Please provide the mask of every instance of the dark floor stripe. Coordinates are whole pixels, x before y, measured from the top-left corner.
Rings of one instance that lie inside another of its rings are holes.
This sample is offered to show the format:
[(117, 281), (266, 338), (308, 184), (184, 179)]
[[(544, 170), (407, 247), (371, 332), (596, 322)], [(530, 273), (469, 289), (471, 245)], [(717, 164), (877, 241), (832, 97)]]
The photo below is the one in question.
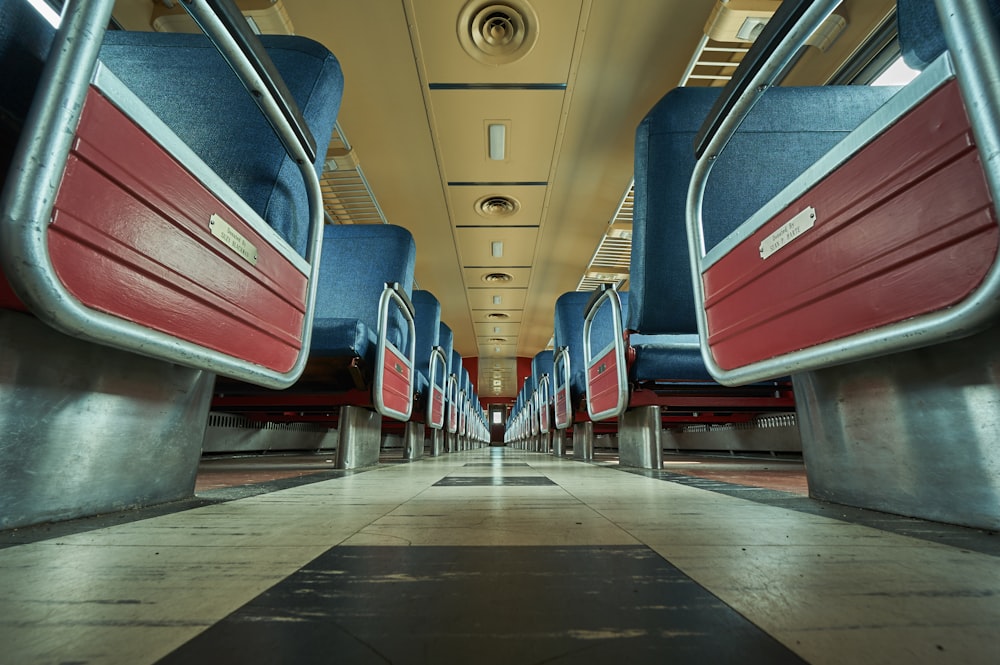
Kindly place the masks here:
[(649, 549), (641, 546), (605, 547), (335, 547), (160, 661), (165, 665), (297, 663), (489, 664), (568, 663), (662, 664), (757, 663), (779, 664), (803, 662), (795, 655)]
[(469, 477), (459, 476), (447, 476), (434, 484), (434, 486), (449, 487), (501, 486), (540, 486), (557, 485), (553, 481), (544, 476), (512, 476), (495, 475), (491, 476), (473, 476)]

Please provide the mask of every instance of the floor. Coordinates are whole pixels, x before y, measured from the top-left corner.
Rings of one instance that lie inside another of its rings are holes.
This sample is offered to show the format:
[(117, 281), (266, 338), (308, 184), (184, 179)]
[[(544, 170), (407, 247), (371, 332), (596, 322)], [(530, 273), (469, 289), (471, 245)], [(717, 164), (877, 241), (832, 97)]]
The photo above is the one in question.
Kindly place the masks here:
[(406, 463), (387, 463), (363, 473), (336, 472), (322, 456), (206, 461), (197, 499), (179, 506), (0, 535), (0, 663), (701, 663), (997, 663), (1000, 645), (1000, 546), (991, 534), (824, 504), (806, 498), (800, 465), (785, 460), (667, 457), (664, 471), (625, 470), (610, 459), (590, 464), (496, 447)]

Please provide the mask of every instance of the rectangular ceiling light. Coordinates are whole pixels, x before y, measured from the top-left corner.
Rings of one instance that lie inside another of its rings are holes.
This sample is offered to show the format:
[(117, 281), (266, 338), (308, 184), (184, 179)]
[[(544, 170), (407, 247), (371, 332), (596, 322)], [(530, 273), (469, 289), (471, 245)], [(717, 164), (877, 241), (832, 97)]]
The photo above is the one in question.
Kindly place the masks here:
[(501, 258), (503, 255), (503, 241), (491, 241), (491, 253), (494, 258)]
[(506, 125), (498, 123), (488, 123), (488, 155), (491, 160), (501, 161), (505, 159), (506, 155)]
[(498, 295), (494, 295), (492, 298), (492, 303), (495, 305), (500, 305), (502, 302), (502, 297)]

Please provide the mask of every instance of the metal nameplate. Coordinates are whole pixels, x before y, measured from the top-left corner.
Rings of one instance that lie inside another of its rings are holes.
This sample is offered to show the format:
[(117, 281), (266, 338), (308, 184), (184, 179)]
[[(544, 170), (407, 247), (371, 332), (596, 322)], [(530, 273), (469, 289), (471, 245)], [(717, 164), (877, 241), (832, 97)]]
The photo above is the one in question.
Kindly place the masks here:
[(816, 220), (815, 209), (811, 206), (804, 209), (761, 241), (759, 247), (760, 259), (766, 259), (813, 227)]
[(251, 264), (256, 266), (258, 259), (258, 254), (257, 247), (222, 218), (218, 214), (213, 214), (210, 219), (209, 225), (211, 234)]

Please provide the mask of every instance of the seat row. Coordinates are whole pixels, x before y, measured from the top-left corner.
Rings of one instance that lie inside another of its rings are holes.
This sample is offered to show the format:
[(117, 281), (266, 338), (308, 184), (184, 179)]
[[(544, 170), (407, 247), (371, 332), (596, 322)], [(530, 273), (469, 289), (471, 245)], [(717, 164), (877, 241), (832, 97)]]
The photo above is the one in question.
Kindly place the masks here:
[[(0, 501), (5, 507), (0, 529), (191, 496), (210, 405), (283, 422), (319, 421), (339, 427), (341, 466), (358, 466), (376, 459), (382, 418), (405, 423), (415, 444), (422, 426), (452, 434), (433, 436), (432, 450), (474, 446), (484, 439), (485, 418), (433, 295), (412, 292), (415, 247), (409, 232), (394, 226), (334, 226), (326, 223), (319, 180), (344, 87), (339, 62), (325, 47), (302, 37), (256, 36), (230, 0), (183, 2), (205, 35), (108, 31), (113, 0), (67, 0), (60, 20), (51, 22), (24, 0), (2, 0), (0, 9), (0, 172), (4, 173), (0, 212), (0, 414), (7, 434), (0, 443)], [(66, 458), (80, 461), (69, 469), (54, 466)]]
[[(903, 57), (921, 74), (904, 88), (854, 86), (780, 87), (774, 84), (837, 4), (836, 0), (784, 1), (725, 90), (683, 87), (666, 95), (641, 122), (636, 135), (634, 219), (629, 294), (605, 286), (591, 297), (568, 293), (559, 304), (578, 309), (567, 327), (557, 305), (554, 399), (556, 427), (581, 421), (581, 400), (591, 421), (617, 417), (621, 462), (655, 467), (661, 464), (663, 424), (723, 421), (727, 428), (795, 408), (813, 496), (881, 510), (993, 528), (1000, 524), (998, 494), (989, 482), (968, 482), (999, 462), (993, 441), (1000, 433), (998, 361), (996, 326), (1000, 304), (998, 197), (1000, 193), (1000, 41), (997, 30), (1000, 3), (990, 0), (898, 0), (896, 18)], [(513, 438), (534, 437), (540, 408), (529, 394), (519, 399), (512, 425)]]

